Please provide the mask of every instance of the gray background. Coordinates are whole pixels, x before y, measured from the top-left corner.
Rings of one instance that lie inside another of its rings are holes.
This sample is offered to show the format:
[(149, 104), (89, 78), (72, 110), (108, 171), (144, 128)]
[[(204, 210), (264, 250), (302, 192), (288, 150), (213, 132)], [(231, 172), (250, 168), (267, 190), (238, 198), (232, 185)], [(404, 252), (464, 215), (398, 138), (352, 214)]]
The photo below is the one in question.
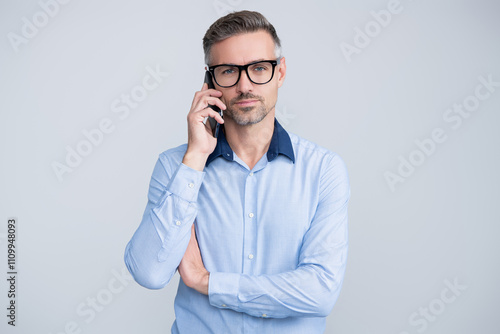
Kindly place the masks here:
[[(1, 333), (168, 333), (174, 318), (173, 303), (178, 277), (163, 290), (151, 291), (138, 286), (126, 275), (116, 279), (125, 266), (122, 259), (125, 246), (139, 224), (146, 202), (149, 179), (158, 153), (187, 141), (186, 117), (195, 91), (200, 89), (204, 68), (201, 39), (209, 25), (228, 10), (252, 9), (261, 11), (274, 24), (282, 40), (289, 71), (277, 105), (278, 118), (286, 129), (339, 153), (347, 163), (351, 178), (350, 229), (350, 250), (343, 291), (327, 322), (327, 333), (498, 333), (499, 248), (499, 124), (500, 86), (458, 125), (443, 120), (447, 109), (473, 96), (480, 76), (500, 82), (500, 5), (498, 1), (458, 1), (400, 0), (401, 11), (371, 41), (348, 61), (339, 48), (342, 42), (354, 45), (355, 28), (363, 29), (375, 19), (370, 12), (386, 9), (390, 1), (289, 1), (235, 0), (205, 1), (74, 1), (59, 5), (59, 11), (45, 22), (38, 1), (0, 1), (0, 110), (1, 114), (0, 267), (5, 269), (7, 217), (18, 217), (18, 315), (16, 328), (6, 325), (7, 281), (0, 279)], [(94, 129), (107, 117), (115, 126), (81, 163), (59, 181), (52, 167), (55, 161), (64, 164), (68, 147), (74, 149), (86, 138), (81, 131)], [(112, 101), (140, 86), (149, 66), (170, 73), (127, 117), (111, 111)], [(392, 189), (384, 176), (388, 172), (396, 173), (401, 159), (420, 158), (416, 142), (430, 138), (434, 129), (441, 128), (446, 138)], [(9, 32), (22, 36), (23, 17), (32, 22), (34, 16), (46, 24), (16, 49), (9, 40)], [(455, 282), (461, 287), (454, 292), (447, 287)], [(93, 300), (95, 317), (89, 316)]]

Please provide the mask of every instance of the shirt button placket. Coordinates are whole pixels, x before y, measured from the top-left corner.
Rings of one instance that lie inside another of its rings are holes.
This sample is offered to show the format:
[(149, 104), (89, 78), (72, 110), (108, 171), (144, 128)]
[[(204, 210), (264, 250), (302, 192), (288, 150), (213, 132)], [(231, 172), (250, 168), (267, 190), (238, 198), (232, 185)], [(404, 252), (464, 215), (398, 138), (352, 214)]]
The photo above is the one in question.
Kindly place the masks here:
[(246, 176), (244, 206), (244, 226), (243, 265), (243, 273), (248, 274), (253, 274), (254, 263), (255, 259), (256, 245), (257, 226), (256, 205), (257, 180), (254, 173), (252, 171)]

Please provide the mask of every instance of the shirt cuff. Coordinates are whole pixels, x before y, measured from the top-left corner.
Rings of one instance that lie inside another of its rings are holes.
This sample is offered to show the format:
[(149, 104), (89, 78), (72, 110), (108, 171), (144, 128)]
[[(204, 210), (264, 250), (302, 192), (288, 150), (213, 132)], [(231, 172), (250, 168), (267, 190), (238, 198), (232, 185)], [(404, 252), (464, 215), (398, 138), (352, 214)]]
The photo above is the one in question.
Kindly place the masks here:
[(167, 186), (167, 191), (187, 201), (191, 202), (195, 202), (205, 174), (205, 172), (192, 169), (184, 164), (180, 163), (174, 174), (171, 179), (169, 184)]
[(212, 306), (220, 308), (229, 308), (235, 310), (239, 310), (239, 302), (238, 297), (240, 274), (234, 273), (225, 273), (211, 272), (209, 278), (209, 292), (208, 290), (209, 301)]

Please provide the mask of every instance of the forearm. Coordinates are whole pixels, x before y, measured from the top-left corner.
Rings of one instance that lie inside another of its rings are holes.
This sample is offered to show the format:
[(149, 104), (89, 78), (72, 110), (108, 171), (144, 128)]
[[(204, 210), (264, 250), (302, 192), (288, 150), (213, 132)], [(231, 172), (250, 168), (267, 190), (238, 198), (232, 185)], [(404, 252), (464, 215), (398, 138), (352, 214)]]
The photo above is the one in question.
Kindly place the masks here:
[[(198, 192), (203, 176), (201, 172), (192, 170), (180, 164), (174, 174), (159, 196), (155, 196), (155, 191), (150, 189), (150, 199), (139, 227), (128, 244), (125, 251), (125, 262), (134, 279), (141, 285), (151, 289), (163, 288), (170, 280), (174, 274), (183, 256), (189, 241), (191, 228), (197, 213), (196, 200)], [(162, 182), (158, 182), (157, 186), (152, 188), (162, 187)]]
[[(194, 218), (193, 214), (187, 214), (183, 220), (178, 220), (180, 225), (171, 226), (165, 229), (163, 226), (168, 226), (168, 222), (175, 217), (159, 217), (155, 211), (167, 211), (164, 206), (152, 210), (148, 213), (146, 213), (141, 224), (128, 244), (125, 253), (125, 262), (131, 274), (138, 283), (143, 286), (152, 289), (158, 289), (164, 287), (170, 280), (174, 274), (181, 260), (189, 241), (189, 235), (190, 227)], [(171, 208), (175, 199), (170, 196), (166, 200), (165, 206)], [(165, 231), (160, 234), (159, 230)]]
[(346, 170), (342, 161), (328, 163), (320, 192), (320, 199), (313, 219), (308, 230), (303, 237), (296, 269), (286, 272), (268, 275), (249, 275), (237, 273), (218, 273), (211, 270), (209, 285), (209, 295), (211, 305), (221, 308), (228, 308), (254, 316), (261, 317), (280, 318), (302, 316), (310, 317), (315, 316), (323, 317), (329, 314), (339, 295), (344, 276), (348, 249), (348, 203), (350, 192)]
[(272, 275), (260, 275), (256, 276), (242, 274), (210, 273), (209, 293), (211, 305), (221, 308), (229, 308), (235, 311), (249, 314), (256, 317), (279, 318), (303, 316), (310, 317), (325, 317), (330, 313), (339, 295), (343, 280), (346, 261), (335, 273), (329, 272), (316, 265), (308, 265), (300, 267), (293, 271)]

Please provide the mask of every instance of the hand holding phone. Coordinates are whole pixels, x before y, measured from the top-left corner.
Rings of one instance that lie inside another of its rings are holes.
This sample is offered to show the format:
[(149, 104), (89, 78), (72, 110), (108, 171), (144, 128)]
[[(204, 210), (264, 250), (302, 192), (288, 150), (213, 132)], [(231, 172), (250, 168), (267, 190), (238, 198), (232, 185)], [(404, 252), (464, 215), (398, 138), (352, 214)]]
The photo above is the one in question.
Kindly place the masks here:
[[(187, 116), (188, 134), (188, 142), (186, 152), (183, 158), (182, 163), (191, 168), (202, 171), (204, 169), (207, 158), (213, 151), (217, 143), (217, 137), (219, 129), (218, 122), (224, 123), (222, 116), (222, 111), (216, 110), (213, 104), (224, 110), (226, 106), (221, 99), (222, 92), (218, 90), (208, 88), (209, 84), (213, 87), (211, 76), (205, 76), (205, 82), (202, 87), (201, 91), (197, 91), (194, 96), (190, 111)], [(210, 115), (214, 117), (213, 121), (218, 124), (208, 123)], [(209, 105), (212, 109), (207, 108)], [(212, 125), (212, 129), (208, 128)]]
[[(214, 118), (208, 116), (208, 120), (210, 124), (212, 130), (212, 134), (216, 139), (218, 136), (220, 125)], [(205, 71), (205, 83), (207, 83), (209, 89), (215, 89), (215, 87), (212, 80), (212, 75), (209, 71)], [(213, 105), (209, 105), (213, 110), (220, 114), (221, 117), (223, 117), (223, 113), (221, 109), (218, 107)]]

